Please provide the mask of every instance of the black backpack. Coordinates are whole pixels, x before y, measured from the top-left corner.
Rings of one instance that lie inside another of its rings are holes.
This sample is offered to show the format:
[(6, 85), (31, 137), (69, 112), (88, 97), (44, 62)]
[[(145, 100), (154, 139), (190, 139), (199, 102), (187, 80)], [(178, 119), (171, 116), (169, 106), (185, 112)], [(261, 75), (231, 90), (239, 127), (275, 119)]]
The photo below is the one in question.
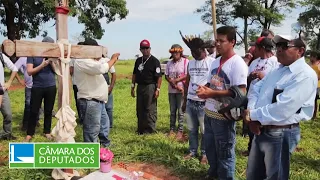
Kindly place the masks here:
[(0, 52), (0, 59), (3, 66), (4, 69), (5, 67), (5, 65), (3, 57), (3, 53)]

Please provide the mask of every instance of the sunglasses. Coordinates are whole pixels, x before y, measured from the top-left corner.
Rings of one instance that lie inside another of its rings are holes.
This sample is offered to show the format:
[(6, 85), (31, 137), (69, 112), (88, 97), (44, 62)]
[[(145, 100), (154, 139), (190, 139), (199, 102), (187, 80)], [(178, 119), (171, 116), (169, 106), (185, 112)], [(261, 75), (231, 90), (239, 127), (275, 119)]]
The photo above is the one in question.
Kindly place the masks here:
[(150, 48), (151, 47), (140, 47), (141, 50), (146, 50)]
[(282, 48), (280, 49), (285, 50), (286, 50), (292, 47), (297, 47), (299, 46), (289, 44), (286, 42), (279, 42), (281, 43), (276, 43), (276, 49)]

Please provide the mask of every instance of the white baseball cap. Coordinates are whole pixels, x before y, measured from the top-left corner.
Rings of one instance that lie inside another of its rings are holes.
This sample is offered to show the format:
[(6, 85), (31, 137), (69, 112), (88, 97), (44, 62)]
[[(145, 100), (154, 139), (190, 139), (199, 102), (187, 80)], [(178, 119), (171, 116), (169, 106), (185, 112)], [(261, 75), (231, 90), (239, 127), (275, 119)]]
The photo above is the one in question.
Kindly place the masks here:
[(273, 38), (273, 42), (275, 43), (282, 42), (288, 42), (292, 40), (293, 38), (289, 35), (277, 35)]

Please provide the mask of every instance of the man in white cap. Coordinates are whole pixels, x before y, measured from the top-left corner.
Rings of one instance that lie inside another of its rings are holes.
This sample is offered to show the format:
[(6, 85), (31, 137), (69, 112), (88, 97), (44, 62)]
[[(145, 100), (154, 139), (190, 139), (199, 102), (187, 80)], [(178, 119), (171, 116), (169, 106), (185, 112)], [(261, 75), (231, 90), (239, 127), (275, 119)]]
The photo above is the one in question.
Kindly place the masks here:
[(248, 161), (247, 174), (247, 180), (278, 179), (289, 179), (290, 156), (296, 147), (300, 139), (300, 130), (299, 121), (309, 120), (312, 118), (317, 86), (317, 75), (313, 70), (305, 61), (304, 56), (306, 49), (305, 43), (300, 39), (293, 39), (288, 36), (282, 36), (276, 35), (273, 40), (276, 45), (278, 60), (281, 64), (279, 68), (269, 73), (261, 80), (250, 87), (250, 92), (248, 96), (248, 110), (244, 110), (244, 119), (249, 125), (250, 130), (255, 134), (252, 145)]

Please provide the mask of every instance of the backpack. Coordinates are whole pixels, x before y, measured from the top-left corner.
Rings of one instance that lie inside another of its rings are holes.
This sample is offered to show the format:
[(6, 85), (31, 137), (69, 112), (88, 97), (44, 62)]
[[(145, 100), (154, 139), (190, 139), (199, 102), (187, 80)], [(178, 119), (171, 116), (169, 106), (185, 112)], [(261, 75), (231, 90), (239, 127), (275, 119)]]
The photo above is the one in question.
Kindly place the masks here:
[(0, 59), (3, 66), (4, 69), (5, 67), (5, 65), (3, 57), (3, 53), (0, 52)]

